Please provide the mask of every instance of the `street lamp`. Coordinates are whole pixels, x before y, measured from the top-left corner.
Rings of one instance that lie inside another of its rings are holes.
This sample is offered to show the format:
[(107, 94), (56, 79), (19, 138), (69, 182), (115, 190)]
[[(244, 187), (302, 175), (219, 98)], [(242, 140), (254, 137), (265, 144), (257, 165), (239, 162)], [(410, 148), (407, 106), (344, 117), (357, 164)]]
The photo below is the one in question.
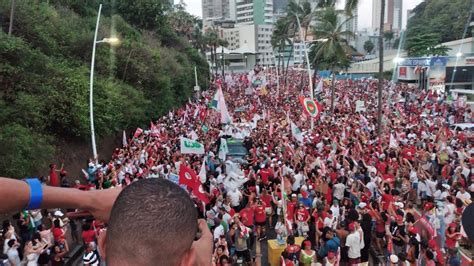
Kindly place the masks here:
[(95, 59), (96, 45), (99, 43), (107, 43), (111, 45), (116, 45), (120, 42), (118, 38), (113, 37), (109, 38), (105, 38), (99, 41), (97, 41), (98, 30), (99, 26), (102, 4), (100, 4), (99, 7), (95, 30), (93, 46), (92, 53), (91, 65), (90, 78), (90, 95), (89, 99), (90, 111), (90, 117), (91, 137), (94, 161), (97, 163), (98, 159), (97, 152), (95, 136), (94, 120), (93, 109), (93, 89), (94, 69)]

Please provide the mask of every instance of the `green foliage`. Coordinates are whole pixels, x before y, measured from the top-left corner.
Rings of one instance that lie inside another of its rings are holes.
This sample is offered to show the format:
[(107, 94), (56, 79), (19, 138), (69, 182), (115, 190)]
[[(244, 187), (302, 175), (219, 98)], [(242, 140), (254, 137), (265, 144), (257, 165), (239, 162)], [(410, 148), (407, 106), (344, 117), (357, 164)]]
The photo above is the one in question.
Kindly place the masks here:
[[(412, 39), (416, 38), (421, 34), (436, 34), (438, 37), (437, 41), (440, 43), (461, 39), (463, 35), (465, 28), (469, 23), (468, 19), (471, 11), (471, 1), (463, 0), (452, 0), (448, 1), (442, 0), (430, 0), (421, 2), (413, 11), (414, 15), (408, 20), (406, 36), (406, 47), (410, 47), (409, 44), (412, 43)], [(466, 38), (471, 36), (469, 29), (467, 32)]]
[(368, 53), (371, 53), (375, 47), (375, 45), (369, 40), (367, 40), (366, 43), (365, 41), (363, 46), (364, 50)]
[(13, 122), (12, 124), (3, 124), (0, 128), (0, 145), (3, 149), (0, 149), (0, 168), (3, 174), (1, 175), (19, 178), (23, 178), (29, 176), (48, 165), (53, 157), (55, 151), (54, 146), (51, 145), (51, 140), (49, 137), (42, 135), (35, 131)]
[(313, 66), (319, 69), (325, 69), (334, 70), (346, 68), (349, 64), (349, 57), (348, 59), (350, 49), (347, 40), (348, 37), (353, 36), (352, 32), (343, 30), (344, 25), (346, 24), (348, 20), (340, 22), (338, 18), (339, 11), (338, 11), (333, 7), (327, 7), (317, 15), (318, 27), (313, 29), (314, 35), (326, 41), (318, 42), (311, 47), (309, 56)]
[(414, 36), (408, 39), (407, 40), (405, 49), (407, 50), (408, 56), (414, 56), (412, 57), (421, 56), (425, 56), (429, 55), (440, 56), (446, 55), (450, 48), (443, 45), (439, 45), (440, 41), (440, 36), (435, 33), (424, 33)]
[(116, 8), (120, 15), (126, 19), (131, 24), (140, 28), (150, 30), (154, 30), (163, 26), (166, 24), (166, 19), (165, 12), (170, 9), (169, 1), (163, 0), (136, 0), (132, 1), (126, 0), (116, 0)]
[[(145, 0), (134, 1), (116, 0), (87, 0), (83, 1), (63, 0), (38, 1), (32, 0), (17, 1), (12, 36), (7, 36), (5, 27), (0, 33), (0, 145), (0, 173), (17, 177), (34, 174), (46, 166), (54, 157), (57, 143), (64, 139), (73, 139), (88, 142), (90, 132), (89, 107), (90, 65), (92, 45), (99, 2), (103, 3), (98, 39), (116, 35), (122, 42), (118, 47), (111, 47), (105, 43), (97, 44), (94, 84), (94, 118), (97, 136), (110, 136), (124, 129), (146, 126), (151, 119), (155, 119), (186, 102), (192, 94), (194, 85), (194, 66), (197, 66), (199, 84), (204, 90), (208, 85), (208, 65), (202, 54), (191, 46), (194, 37), (199, 37), (197, 31), (190, 35), (185, 32), (176, 33), (170, 23), (171, 10), (167, 1)], [(7, 28), (11, 1), (0, 1), (0, 20)], [(186, 18), (190, 15), (181, 10), (178, 15)]]

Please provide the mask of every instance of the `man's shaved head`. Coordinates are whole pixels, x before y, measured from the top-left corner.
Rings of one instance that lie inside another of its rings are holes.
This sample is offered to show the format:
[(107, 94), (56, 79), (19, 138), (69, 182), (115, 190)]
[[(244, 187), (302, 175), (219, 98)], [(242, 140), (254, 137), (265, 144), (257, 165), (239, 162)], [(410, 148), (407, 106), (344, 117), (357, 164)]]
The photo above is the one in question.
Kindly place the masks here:
[(161, 179), (147, 179), (132, 183), (123, 190), (118, 197), (113, 207), (107, 231), (106, 252), (107, 264), (112, 266), (117, 265), (178, 265), (182, 257), (190, 248), (195, 237), (197, 229), (197, 212), (188, 194), (177, 185), (169, 181)]

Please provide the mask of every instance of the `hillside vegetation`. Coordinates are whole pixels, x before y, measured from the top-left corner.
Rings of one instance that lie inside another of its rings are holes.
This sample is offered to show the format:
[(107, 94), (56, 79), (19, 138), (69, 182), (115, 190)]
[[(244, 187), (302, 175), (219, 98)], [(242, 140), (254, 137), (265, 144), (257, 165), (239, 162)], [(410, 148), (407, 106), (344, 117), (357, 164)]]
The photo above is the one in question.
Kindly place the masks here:
[[(98, 40), (112, 36), (118, 37), (121, 41), (120, 46), (112, 47), (105, 43), (97, 44), (94, 89), (95, 128), (97, 136), (111, 136), (122, 130), (147, 125), (150, 121), (183, 104), (193, 94), (194, 78), (194, 66), (198, 67), (199, 83), (204, 89), (207, 85), (209, 66), (189, 37), (189, 29), (196, 22), (189, 14), (166, 5), (167, 0), (108, 0), (104, 1), (92, 0), (56, 0), (42, 1), (26, 0), (16, 1), (12, 36), (7, 35), (10, 15), (10, 0), (0, 0), (0, 20), (2, 27), (0, 34), (0, 175), (18, 177), (34, 175), (53, 161), (57, 161), (58, 147), (57, 142), (70, 140), (90, 143), (89, 114), (89, 80), (92, 45), (99, 1), (103, 4)], [(175, 30), (173, 23), (185, 23), (181, 30)]]

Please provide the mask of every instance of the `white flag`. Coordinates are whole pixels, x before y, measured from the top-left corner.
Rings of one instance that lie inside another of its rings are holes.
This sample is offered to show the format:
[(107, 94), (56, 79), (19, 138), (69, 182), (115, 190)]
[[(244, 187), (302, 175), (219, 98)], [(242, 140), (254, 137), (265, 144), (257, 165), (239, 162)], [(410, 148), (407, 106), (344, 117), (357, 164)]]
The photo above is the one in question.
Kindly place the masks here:
[(232, 119), (228, 111), (225, 101), (223, 93), (221, 88), (218, 88), (214, 97), (211, 104), (211, 108), (213, 108), (220, 112), (221, 116), (221, 123), (225, 124), (232, 123)]
[(189, 135), (189, 137), (193, 140), (197, 140), (198, 138), (198, 136), (195, 130), (192, 130)]
[(301, 131), (290, 119), (291, 123), (290, 122), (291, 126), (291, 129), (292, 135), (298, 142), (302, 143), (303, 141), (303, 136)]
[(191, 139), (186, 138), (181, 136), (180, 141), (181, 153), (184, 154), (204, 154), (204, 145), (198, 142)]
[(318, 84), (315, 90), (315, 94), (321, 93), (323, 90), (323, 80), (321, 79)]
[(229, 152), (226, 140), (227, 139), (221, 138), (221, 141), (218, 156), (220, 160), (225, 161), (226, 159), (226, 154)]
[(125, 130), (123, 130), (123, 147), (128, 147), (128, 144)]
[(203, 158), (203, 162), (199, 173), (198, 175), (200, 178), (201, 183), (204, 184), (206, 181), (206, 160), (207, 159)]
[(398, 148), (398, 143), (396, 139), (392, 133), (390, 135), (389, 147), (392, 148)]

